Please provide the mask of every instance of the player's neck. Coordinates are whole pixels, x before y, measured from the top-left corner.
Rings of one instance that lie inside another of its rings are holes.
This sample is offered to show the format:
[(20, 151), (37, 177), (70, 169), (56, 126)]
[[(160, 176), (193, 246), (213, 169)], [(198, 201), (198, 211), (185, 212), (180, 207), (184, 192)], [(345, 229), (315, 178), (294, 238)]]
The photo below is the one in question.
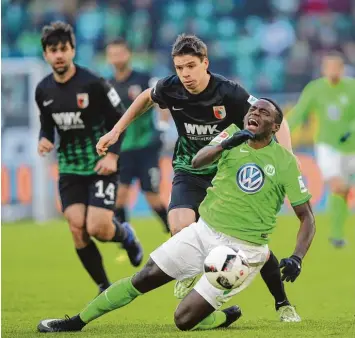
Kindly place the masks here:
[(132, 71), (133, 70), (129, 67), (125, 67), (127, 68), (119, 69), (116, 68), (115, 77), (116, 80), (119, 81), (124, 81), (131, 75)]
[(331, 79), (329, 78), (327, 79), (329, 84), (332, 86), (336, 86), (341, 82), (341, 78)]
[(207, 87), (209, 83), (211, 76), (209, 73), (206, 73), (206, 75), (201, 81), (198, 87), (193, 90), (189, 90), (187, 89), (191, 94), (195, 95), (199, 94), (204, 91)]
[(268, 137), (261, 140), (248, 140), (247, 142), (250, 147), (257, 150), (263, 148), (267, 146), (272, 142), (272, 138)]
[(76, 67), (73, 62), (69, 67), (69, 69), (63, 74), (57, 74), (56, 72), (52, 73), (54, 74), (54, 78), (56, 82), (61, 83), (65, 83), (67, 82), (75, 75), (76, 71)]

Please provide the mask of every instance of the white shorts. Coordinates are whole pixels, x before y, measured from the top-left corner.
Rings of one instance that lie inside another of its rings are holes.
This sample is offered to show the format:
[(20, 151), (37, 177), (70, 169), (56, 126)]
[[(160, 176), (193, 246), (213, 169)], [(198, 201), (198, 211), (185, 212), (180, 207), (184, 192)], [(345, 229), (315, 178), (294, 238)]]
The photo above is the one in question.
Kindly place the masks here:
[(204, 274), (197, 283), (194, 288), (198, 293), (216, 309), (222, 305), (224, 297), (229, 297), (239, 292), (247, 287), (253, 280), (269, 257), (269, 250), (267, 245), (257, 245), (231, 237), (216, 231), (211, 228), (200, 218), (197, 223), (193, 223), (172, 237), (151, 253), (150, 257), (159, 267), (163, 271), (168, 275), (178, 280), (183, 280), (197, 275), (203, 272), (203, 267), (204, 261), (210, 251), (214, 248), (220, 245), (225, 245), (236, 250), (241, 249), (245, 254), (250, 265), (249, 275), (241, 286), (228, 293), (211, 286)]
[(327, 181), (332, 178), (337, 177), (343, 178), (346, 183), (350, 185), (355, 185), (355, 152), (352, 154), (343, 153), (328, 145), (323, 143), (319, 143), (315, 147), (317, 163), (322, 173), (324, 181)]

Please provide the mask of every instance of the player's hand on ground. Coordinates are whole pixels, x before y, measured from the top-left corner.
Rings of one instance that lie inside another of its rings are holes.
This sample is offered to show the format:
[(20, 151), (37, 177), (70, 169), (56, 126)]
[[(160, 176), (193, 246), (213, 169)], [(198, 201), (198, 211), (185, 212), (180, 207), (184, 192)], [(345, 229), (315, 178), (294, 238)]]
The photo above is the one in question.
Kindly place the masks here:
[(115, 173), (117, 170), (118, 155), (113, 153), (108, 153), (107, 155), (98, 161), (94, 170), (100, 175), (109, 175)]
[(113, 129), (100, 138), (96, 146), (97, 153), (101, 156), (104, 155), (106, 155), (106, 153), (109, 147), (117, 142), (120, 134), (114, 129)]
[(40, 156), (44, 156), (50, 152), (54, 149), (54, 144), (46, 138), (44, 137), (42, 137), (39, 142), (38, 144), (38, 148), (37, 149)]
[(280, 262), (280, 269), (282, 269), (281, 274), (282, 272), (282, 281), (286, 281), (287, 282), (289, 281), (294, 282), (299, 275), (301, 271), (301, 267), (302, 261), (298, 256), (292, 255), (291, 257), (282, 259)]
[(347, 133), (343, 135), (340, 139), (341, 144), (342, 143), (346, 142), (351, 135), (351, 132), (347, 132)]
[(229, 138), (225, 140), (221, 143), (222, 148), (228, 150), (229, 150), (237, 146), (238, 146), (249, 139), (253, 139), (255, 138), (255, 134), (247, 130), (242, 130), (235, 133)]

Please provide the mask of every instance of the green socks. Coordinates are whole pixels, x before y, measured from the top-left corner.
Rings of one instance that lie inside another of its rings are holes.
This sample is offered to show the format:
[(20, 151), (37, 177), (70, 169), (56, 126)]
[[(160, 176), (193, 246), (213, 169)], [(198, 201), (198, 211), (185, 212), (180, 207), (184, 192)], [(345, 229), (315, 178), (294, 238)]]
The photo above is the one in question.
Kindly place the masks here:
[(331, 237), (333, 239), (344, 239), (344, 227), (348, 212), (347, 202), (342, 196), (334, 194), (329, 195), (329, 211), (330, 215)]
[(103, 292), (90, 303), (87, 306), (84, 310), (80, 312), (80, 317), (83, 322), (88, 323), (93, 320), (103, 315), (108, 312), (124, 306), (128, 304), (141, 294), (137, 289), (133, 286), (131, 281), (132, 277), (128, 277), (120, 280), (111, 285), (108, 289)]
[(222, 324), (226, 322), (226, 314), (222, 311), (215, 311), (204, 319), (191, 330), (209, 330), (214, 329), (218, 327)]

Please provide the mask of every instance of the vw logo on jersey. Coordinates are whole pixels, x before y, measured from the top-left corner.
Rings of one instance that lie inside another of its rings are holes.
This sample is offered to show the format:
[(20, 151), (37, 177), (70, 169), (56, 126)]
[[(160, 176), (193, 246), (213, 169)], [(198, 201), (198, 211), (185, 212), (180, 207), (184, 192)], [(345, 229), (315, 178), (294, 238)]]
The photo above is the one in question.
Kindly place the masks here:
[(239, 168), (236, 177), (237, 183), (240, 189), (246, 193), (251, 194), (258, 193), (256, 192), (260, 191), (264, 184), (264, 172), (259, 166), (254, 163), (248, 163)]

